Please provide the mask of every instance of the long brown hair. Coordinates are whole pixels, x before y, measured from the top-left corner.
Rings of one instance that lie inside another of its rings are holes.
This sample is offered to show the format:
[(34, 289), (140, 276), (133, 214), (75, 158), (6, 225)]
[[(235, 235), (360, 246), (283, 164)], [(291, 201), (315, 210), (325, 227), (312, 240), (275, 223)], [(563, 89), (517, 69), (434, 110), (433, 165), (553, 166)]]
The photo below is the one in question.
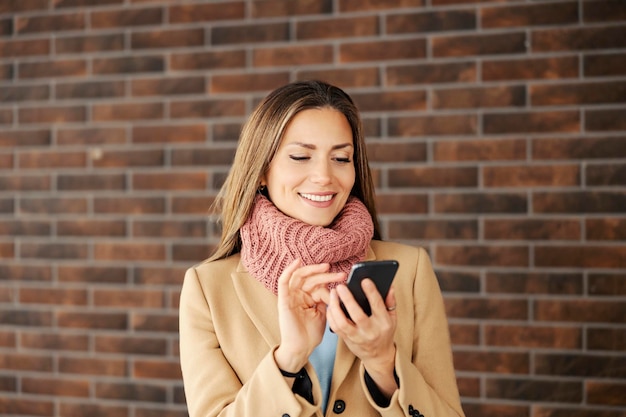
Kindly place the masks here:
[(278, 88), (270, 93), (256, 108), (243, 126), (232, 166), (226, 179), (214, 202), (213, 209), (220, 214), (221, 238), (217, 248), (209, 260), (221, 259), (240, 251), (240, 238), (239, 231), (250, 214), (261, 179), (279, 148), (285, 129), (294, 116), (301, 111), (314, 108), (332, 108), (342, 113), (351, 126), (354, 144), (355, 182), (350, 194), (359, 198), (366, 206), (374, 223), (374, 239), (380, 239), (380, 229), (376, 213), (373, 182), (367, 158), (361, 120), (357, 109), (352, 99), (342, 89), (321, 81), (311, 80), (291, 83)]

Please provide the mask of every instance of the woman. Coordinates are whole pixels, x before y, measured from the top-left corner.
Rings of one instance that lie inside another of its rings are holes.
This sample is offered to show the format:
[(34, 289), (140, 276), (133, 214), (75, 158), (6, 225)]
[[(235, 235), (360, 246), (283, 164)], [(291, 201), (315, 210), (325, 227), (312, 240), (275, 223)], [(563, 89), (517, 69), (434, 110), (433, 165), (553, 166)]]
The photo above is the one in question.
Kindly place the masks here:
[[(221, 240), (213, 256), (187, 271), (181, 293), (180, 310), (180, 355), (189, 416), (319, 416), (337, 414), (348, 416), (463, 416), (454, 371), (443, 301), (428, 256), (423, 249), (381, 241), (374, 201), (374, 192), (359, 115), (350, 97), (339, 88), (317, 81), (291, 83), (270, 93), (256, 108), (242, 130), (233, 165), (217, 199), (222, 228)], [(365, 314), (344, 284), (347, 271), (356, 261), (395, 258), (401, 267), (385, 300), (367, 278), (362, 285), (371, 307), (371, 317)], [(342, 311), (343, 302), (350, 318)]]

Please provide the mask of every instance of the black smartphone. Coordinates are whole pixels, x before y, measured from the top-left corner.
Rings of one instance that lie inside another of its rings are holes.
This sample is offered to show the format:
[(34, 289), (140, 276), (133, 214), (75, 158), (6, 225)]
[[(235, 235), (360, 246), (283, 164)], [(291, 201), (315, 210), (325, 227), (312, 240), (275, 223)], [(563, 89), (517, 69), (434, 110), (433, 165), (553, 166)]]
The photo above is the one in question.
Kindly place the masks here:
[[(350, 290), (356, 300), (367, 315), (371, 315), (371, 308), (365, 294), (362, 289), (361, 284), (362, 280), (369, 277), (375, 284), (383, 299), (385, 299), (387, 295), (400, 263), (395, 260), (378, 260), (376, 261), (365, 261), (354, 264), (350, 271), (347, 282), (347, 286)], [(343, 312), (349, 317), (346, 309), (342, 303)]]

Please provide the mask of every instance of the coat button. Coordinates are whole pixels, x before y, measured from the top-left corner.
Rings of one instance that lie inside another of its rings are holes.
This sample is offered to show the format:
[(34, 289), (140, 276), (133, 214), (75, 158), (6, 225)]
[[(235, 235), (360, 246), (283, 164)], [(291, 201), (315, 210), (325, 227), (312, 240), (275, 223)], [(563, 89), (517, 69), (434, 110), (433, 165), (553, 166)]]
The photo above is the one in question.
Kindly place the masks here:
[(286, 413), (281, 416), (283, 417), (290, 417), (290, 415)]
[(345, 410), (345, 402), (342, 400), (336, 400), (333, 406), (333, 411), (334, 413), (339, 414), (343, 413)]

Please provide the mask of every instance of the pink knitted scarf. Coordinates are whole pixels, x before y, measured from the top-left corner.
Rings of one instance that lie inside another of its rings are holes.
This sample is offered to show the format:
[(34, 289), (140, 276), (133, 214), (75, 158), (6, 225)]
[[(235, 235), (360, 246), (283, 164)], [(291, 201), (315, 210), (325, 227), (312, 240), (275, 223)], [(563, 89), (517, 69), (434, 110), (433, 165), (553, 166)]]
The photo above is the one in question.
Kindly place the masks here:
[(241, 259), (248, 272), (269, 290), (276, 294), (278, 278), (287, 265), (298, 257), (305, 264), (330, 263), (330, 272), (348, 272), (353, 263), (363, 260), (373, 234), (373, 223), (371, 217), (364, 204), (355, 197), (350, 197), (342, 210), (330, 226), (326, 227), (311, 225), (286, 215), (265, 197), (260, 194), (256, 196), (252, 213), (240, 230), (241, 240)]

